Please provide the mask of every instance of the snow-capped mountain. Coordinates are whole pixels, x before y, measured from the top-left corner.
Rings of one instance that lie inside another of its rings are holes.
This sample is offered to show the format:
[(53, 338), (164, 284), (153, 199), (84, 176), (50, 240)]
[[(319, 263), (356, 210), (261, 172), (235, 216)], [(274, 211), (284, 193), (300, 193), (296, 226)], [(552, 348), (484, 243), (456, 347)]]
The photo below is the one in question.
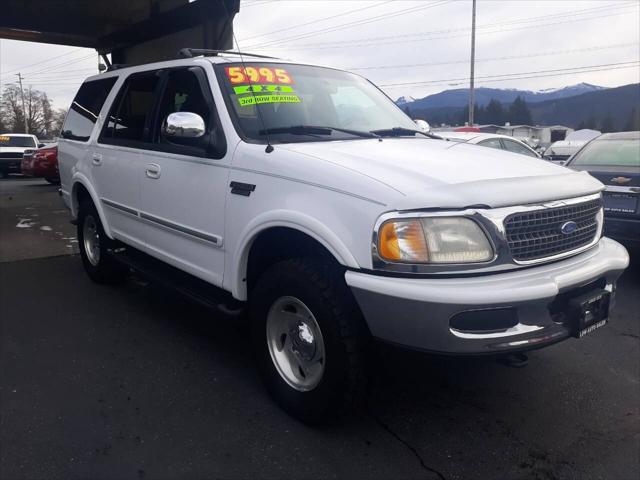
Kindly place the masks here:
[[(518, 96), (522, 97), (527, 103), (533, 103), (556, 99), (565, 98), (605, 89), (606, 88), (585, 83), (558, 88), (534, 91), (513, 89), (482, 88), (475, 88), (475, 95), (476, 103), (481, 106), (487, 105), (492, 98), (504, 103), (511, 103)], [(399, 105), (408, 105), (412, 108), (422, 109), (444, 107), (463, 107), (467, 105), (469, 96), (468, 88), (448, 90), (419, 99), (411, 99), (411, 97), (401, 97), (395, 102)]]

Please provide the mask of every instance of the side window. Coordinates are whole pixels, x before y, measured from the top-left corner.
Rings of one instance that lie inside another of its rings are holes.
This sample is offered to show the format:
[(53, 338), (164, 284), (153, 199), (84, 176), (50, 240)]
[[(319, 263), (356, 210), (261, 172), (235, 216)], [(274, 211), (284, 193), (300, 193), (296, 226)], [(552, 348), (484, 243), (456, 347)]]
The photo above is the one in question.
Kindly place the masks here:
[(525, 155), (533, 157), (537, 157), (531, 150), (517, 142), (507, 139), (503, 139), (506, 150), (516, 153)]
[(498, 149), (502, 149), (502, 146), (499, 138), (491, 138), (493, 139), (489, 139), (478, 142), (478, 145), (491, 148)]
[(154, 141), (160, 143), (167, 143), (160, 133), (160, 128), (167, 116), (176, 112), (188, 112), (197, 114), (202, 117), (205, 123), (207, 132), (209, 130), (212, 114), (197, 77), (193, 72), (188, 69), (177, 69), (169, 72), (167, 82), (161, 99), (158, 117), (158, 121), (154, 129)]
[(113, 104), (100, 139), (103, 143), (117, 143), (144, 142), (148, 137), (148, 130), (153, 112), (153, 104), (155, 92), (159, 81), (158, 72), (135, 74), (125, 81), (116, 100)]
[(88, 141), (101, 110), (113, 86), (117, 82), (117, 77), (113, 77), (86, 82), (81, 86), (68, 112), (61, 134), (62, 138), (81, 141)]

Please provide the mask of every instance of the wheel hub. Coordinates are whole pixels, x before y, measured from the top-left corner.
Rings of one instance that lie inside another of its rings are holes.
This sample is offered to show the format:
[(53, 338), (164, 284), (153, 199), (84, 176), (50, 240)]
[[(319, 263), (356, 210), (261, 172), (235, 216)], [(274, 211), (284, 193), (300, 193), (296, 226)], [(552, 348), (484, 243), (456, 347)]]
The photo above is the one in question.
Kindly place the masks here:
[(93, 215), (88, 215), (84, 218), (83, 227), (83, 245), (88, 260), (93, 266), (97, 266), (100, 260), (100, 238), (96, 221)]
[(294, 297), (280, 297), (273, 304), (268, 313), (266, 325), (267, 342), (271, 358), (277, 371), (288, 384), (299, 391), (309, 391), (316, 387), (323, 376), (325, 363), (325, 356), (324, 343), (320, 328), (313, 314), (302, 301)]

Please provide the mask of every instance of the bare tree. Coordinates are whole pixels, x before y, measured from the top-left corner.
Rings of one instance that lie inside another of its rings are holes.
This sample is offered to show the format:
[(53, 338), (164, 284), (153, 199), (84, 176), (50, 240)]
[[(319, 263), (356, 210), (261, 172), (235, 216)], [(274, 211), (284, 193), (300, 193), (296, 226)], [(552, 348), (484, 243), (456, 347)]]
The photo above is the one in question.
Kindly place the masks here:
[[(26, 116), (29, 132), (40, 137), (46, 137), (51, 136), (51, 132), (54, 126), (55, 113), (52, 107), (51, 102), (46, 93), (30, 87), (24, 90)], [(4, 127), (3, 130), (15, 133), (24, 133), (24, 119), (25, 113), (22, 108), (20, 88), (16, 85), (7, 85), (4, 89), (0, 103), (0, 115)]]

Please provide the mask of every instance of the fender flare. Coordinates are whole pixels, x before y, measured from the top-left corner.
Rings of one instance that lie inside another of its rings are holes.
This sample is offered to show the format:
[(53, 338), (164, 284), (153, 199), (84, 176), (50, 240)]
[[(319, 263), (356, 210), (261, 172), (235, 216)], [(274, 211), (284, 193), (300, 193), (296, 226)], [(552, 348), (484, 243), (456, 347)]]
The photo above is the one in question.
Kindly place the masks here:
[(248, 300), (246, 279), (249, 253), (254, 242), (260, 233), (268, 229), (276, 227), (284, 227), (293, 229), (305, 234), (314, 239), (330, 252), (341, 265), (352, 268), (360, 268), (354, 256), (341, 239), (327, 226), (315, 218), (297, 211), (285, 210), (274, 210), (255, 217), (242, 231), (230, 262), (231, 269), (229, 286), (234, 298), (243, 301)]
[(82, 185), (88, 192), (98, 213), (101, 223), (106, 234), (109, 238), (113, 239), (108, 223), (107, 223), (102, 204), (97, 193), (86, 176), (81, 173), (77, 172), (72, 176), (71, 201), (71, 210), (73, 218), (77, 218), (78, 214), (78, 208), (77, 193), (78, 185)]

